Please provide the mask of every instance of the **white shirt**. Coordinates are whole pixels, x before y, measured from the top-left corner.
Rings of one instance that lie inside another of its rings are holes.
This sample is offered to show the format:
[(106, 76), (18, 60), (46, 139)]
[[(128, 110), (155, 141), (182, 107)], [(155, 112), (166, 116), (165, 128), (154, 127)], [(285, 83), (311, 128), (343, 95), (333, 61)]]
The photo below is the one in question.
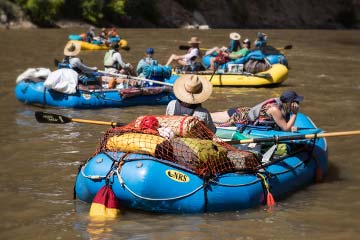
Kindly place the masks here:
[(187, 54), (185, 55), (184, 60), (186, 64), (187, 65), (191, 65), (193, 61), (191, 59), (194, 57), (198, 57), (199, 55), (199, 49), (197, 48), (190, 48)]
[(86, 73), (90, 73), (95, 71), (98, 69), (95, 67), (89, 67), (85, 65), (81, 62), (80, 58), (76, 57), (73, 57), (69, 59), (69, 63), (72, 69), (73, 68), (78, 68), (81, 72)]

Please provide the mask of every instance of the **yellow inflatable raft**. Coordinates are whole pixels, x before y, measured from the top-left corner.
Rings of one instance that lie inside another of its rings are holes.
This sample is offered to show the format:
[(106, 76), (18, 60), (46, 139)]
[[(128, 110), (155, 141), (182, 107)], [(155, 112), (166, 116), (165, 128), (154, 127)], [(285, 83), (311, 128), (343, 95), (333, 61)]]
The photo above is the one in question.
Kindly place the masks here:
[[(70, 40), (70, 41), (79, 43), (81, 47), (81, 50), (108, 50), (109, 48), (109, 47), (105, 45), (101, 45), (85, 42), (87, 41), (74, 40)], [(122, 38), (119, 42), (120, 47), (123, 49), (129, 49), (127, 40), (123, 39)]]
[[(197, 72), (194, 74), (200, 75), (206, 77), (209, 81), (211, 78), (211, 83), (215, 86), (227, 86), (250, 87), (262, 87), (278, 85), (285, 81), (288, 76), (288, 71), (287, 67), (281, 64), (273, 64), (271, 68), (267, 71), (261, 72), (255, 74), (244, 72), (237, 72), (231, 73), (225, 72), (223, 73), (219, 71), (212, 76), (212, 72), (208, 71), (203, 71)], [(178, 76), (182, 76), (189, 73), (178, 73), (174, 72), (172, 77)]]

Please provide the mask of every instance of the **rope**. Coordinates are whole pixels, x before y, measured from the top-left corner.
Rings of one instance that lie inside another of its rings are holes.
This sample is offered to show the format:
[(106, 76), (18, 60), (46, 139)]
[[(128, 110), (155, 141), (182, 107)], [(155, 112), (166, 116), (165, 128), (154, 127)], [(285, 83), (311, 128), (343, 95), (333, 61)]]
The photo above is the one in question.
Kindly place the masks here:
[(262, 180), (256, 179), (254, 181), (246, 183), (240, 184), (226, 184), (218, 182), (212, 179), (209, 180), (209, 181), (216, 184), (220, 186), (231, 187), (239, 187), (251, 185), (261, 181)]
[(84, 165), (81, 169), (81, 173), (83, 177), (84, 176), (86, 178), (94, 180), (98, 180), (105, 179), (108, 175), (108, 174), (104, 176), (98, 175), (86, 175), (83, 170), (84, 170), (85, 166)]
[(118, 169), (114, 172), (117, 174), (120, 185), (124, 187), (126, 189), (132, 194), (137, 197), (144, 200), (155, 201), (167, 201), (176, 200), (180, 199), (185, 198), (192, 195), (198, 191), (202, 188), (203, 188), (203, 184), (198, 187), (192, 191), (186, 194), (175, 197), (167, 198), (160, 198), (154, 199), (156, 198), (150, 198), (141, 196), (133, 191), (126, 185), (119, 172)]

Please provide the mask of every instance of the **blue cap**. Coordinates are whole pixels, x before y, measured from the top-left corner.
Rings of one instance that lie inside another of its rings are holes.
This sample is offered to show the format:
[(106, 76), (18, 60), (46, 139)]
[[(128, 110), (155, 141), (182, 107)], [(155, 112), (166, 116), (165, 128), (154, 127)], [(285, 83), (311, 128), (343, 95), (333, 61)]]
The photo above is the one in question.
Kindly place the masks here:
[(280, 101), (285, 103), (292, 102), (299, 102), (303, 101), (304, 97), (299, 95), (297, 95), (297, 93), (293, 91), (286, 91), (282, 93), (280, 97)]
[(147, 48), (146, 51), (147, 54), (154, 54), (154, 49), (152, 48)]

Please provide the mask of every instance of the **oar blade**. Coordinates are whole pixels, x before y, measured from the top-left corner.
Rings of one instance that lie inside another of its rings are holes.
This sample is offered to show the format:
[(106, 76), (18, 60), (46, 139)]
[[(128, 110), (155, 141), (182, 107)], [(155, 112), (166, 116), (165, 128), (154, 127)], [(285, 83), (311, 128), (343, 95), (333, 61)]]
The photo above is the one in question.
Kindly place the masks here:
[(122, 47), (120, 48), (126, 51), (129, 51), (130, 49), (130, 47), (128, 46), (123, 46), (125, 47)]
[(189, 50), (190, 48), (190, 46), (182, 45), (180, 45), (179, 48), (181, 50)]
[(63, 124), (68, 123), (72, 121), (71, 118), (66, 117), (64, 116), (51, 113), (42, 112), (38, 111), (35, 112), (35, 117), (38, 122), (41, 123), (46, 123), (59, 124)]
[(286, 50), (288, 50), (292, 49), (293, 46), (291, 45), (287, 45), (283, 48)]

